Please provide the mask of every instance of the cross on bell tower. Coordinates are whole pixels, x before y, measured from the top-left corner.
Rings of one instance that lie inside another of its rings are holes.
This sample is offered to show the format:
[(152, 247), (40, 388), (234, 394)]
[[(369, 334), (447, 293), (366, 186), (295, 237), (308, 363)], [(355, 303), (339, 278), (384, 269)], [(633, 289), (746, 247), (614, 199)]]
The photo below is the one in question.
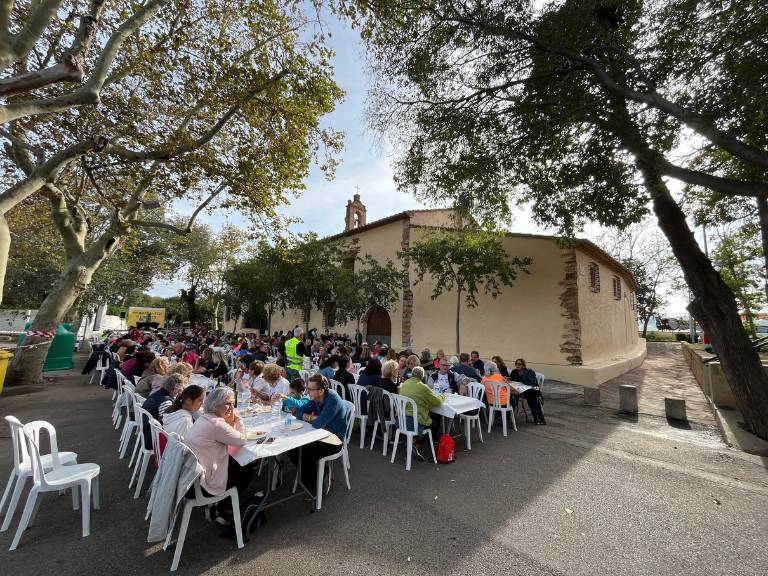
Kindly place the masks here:
[(366, 208), (360, 200), (359, 187), (356, 185), (356, 192), (353, 197), (353, 200), (348, 200), (346, 207), (345, 226), (345, 231), (349, 231), (366, 225)]

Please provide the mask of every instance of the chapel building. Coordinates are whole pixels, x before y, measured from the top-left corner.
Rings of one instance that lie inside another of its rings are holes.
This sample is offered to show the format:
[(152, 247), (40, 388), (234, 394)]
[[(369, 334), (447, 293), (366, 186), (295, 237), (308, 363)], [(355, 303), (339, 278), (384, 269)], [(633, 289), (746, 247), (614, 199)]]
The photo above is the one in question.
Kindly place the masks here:
[[(432, 300), (433, 283), (429, 275), (416, 284), (417, 273), (412, 262), (404, 274), (403, 288), (397, 302), (390, 310), (371, 309), (361, 323), (361, 332), (368, 342), (382, 341), (399, 350), (410, 346), (415, 354), (428, 347), (433, 355), (441, 348), (448, 356), (478, 350), (483, 360), (499, 354), (511, 369), (515, 358), (524, 358), (530, 368), (545, 374), (546, 378), (587, 386), (596, 386), (641, 364), (646, 354), (645, 340), (639, 338), (636, 318), (635, 281), (630, 271), (590, 241), (577, 238), (569, 247), (562, 247), (553, 236), (507, 233), (502, 241), (509, 256), (531, 257), (530, 274), (519, 273), (512, 287), (502, 286), (502, 293), (495, 299), (479, 291), (477, 308), (461, 308), (461, 350), (455, 351), (456, 292), (447, 292)], [(398, 253), (436, 229), (456, 228), (456, 212), (451, 209), (409, 210), (369, 223), (358, 193), (347, 204), (343, 232), (327, 238), (328, 242), (356, 240), (362, 257), (367, 253), (383, 263), (388, 259), (399, 264)], [(297, 309), (273, 315), (272, 328), (287, 330), (299, 325), (353, 335), (357, 324), (353, 321), (340, 325), (326, 325), (329, 315), (313, 308), (308, 315)], [(224, 330), (246, 332), (253, 327), (239, 326), (238, 319), (225, 319)]]

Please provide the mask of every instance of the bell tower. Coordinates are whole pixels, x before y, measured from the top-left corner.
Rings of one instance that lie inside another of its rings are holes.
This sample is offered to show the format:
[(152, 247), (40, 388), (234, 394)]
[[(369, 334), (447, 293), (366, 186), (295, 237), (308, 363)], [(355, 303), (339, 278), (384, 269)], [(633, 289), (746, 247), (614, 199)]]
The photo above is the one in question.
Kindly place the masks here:
[(352, 200), (348, 200), (346, 207), (345, 226), (345, 231), (349, 231), (366, 225), (366, 208), (360, 200), (360, 193), (355, 193)]

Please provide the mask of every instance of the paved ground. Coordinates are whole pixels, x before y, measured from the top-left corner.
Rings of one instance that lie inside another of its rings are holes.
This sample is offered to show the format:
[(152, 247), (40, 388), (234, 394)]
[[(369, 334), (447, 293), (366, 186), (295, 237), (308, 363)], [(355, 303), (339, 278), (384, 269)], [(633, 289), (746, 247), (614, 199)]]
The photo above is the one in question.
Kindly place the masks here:
[(641, 366), (601, 385), (601, 406), (617, 411), (619, 405), (618, 386), (626, 383), (638, 387), (638, 405), (641, 413), (659, 416), (665, 416), (664, 397), (685, 398), (687, 415), (690, 421), (710, 425), (715, 425), (714, 417), (705, 397), (684, 359), (678, 343), (647, 342), (647, 357)]
[[(520, 431), (504, 439), (498, 427), (469, 453), (460, 451), (456, 464), (441, 466), (419, 463), (407, 474), (402, 459), (392, 465), (378, 453), (351, 447), (351, 492), (336, 482), (320, 513), (310, 514), (306, 503), (294, 501), (269, 513), (269, 521), (241, 551), (218, 537), (218, 527), (204, 523), (201, 512), (194, 514), (179, 572), (185, 574), (268, 574), (272, 576), (304, 574), (577, 575), (765, 575), (768, 564), (768, 461), (725, 448), (713, 427), (693, 425), (691, 430), (670, 428), (664, 419), (647, 416), (626, 420), (607, 409), (584, 407), (580, 399), (546, 400), (547, 427), (520, 424)], [(0, 534), (0, 565), (3, 573), (15, 576), (77, 574), (166, 574), (172, 554), (146, 542), (145, 499), (134, 501), (128, 493), (128, 463), (116, 459), (118, 433), (111, 428), (109, 393), (84, 383), (84, 377), (69, 376), (32, 393), (0, 398), (0, 415), (11, 413), (26, 421), (42, 417), (57, 425), (61, 446), (79, 451), (81, 461), (99, 462), (102, 467), (102, 510), (93, 514), (91, 537), (81, 539), (79, 514), (72, 511), (69, 496), (46, 495), (36, 526), (27, 531), (17, 552), (7, 552), (12, 533)], [(10, 466), (6, 427), (0, 429), (0, 471)]]

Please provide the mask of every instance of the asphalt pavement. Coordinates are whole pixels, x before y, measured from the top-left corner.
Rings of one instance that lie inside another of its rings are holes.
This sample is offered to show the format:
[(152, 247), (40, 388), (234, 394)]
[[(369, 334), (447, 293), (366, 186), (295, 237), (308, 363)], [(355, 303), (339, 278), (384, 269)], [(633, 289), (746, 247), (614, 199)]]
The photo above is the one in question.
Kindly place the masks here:
[[(180, 574), (267, 574), (271, 576), (306, 574), (568, 575), (767, 575), (768, 568), (768, 460), (726, 448), (713, 426), (674, 427), (658, 417), (627, 418), (603, 408), (586, 407), (577, 399), (546, 400), (547, 427), (519, 423), (519, 431), (503, 438), (499, 425), (468, 453), (457, 439), (457, 461), (449, 466), (415, 462), (410, 473), (404, 470), (404, 450), (393, 465), (377, 450), (359, 449), (357, 433), (350, 444), (352, 491), (346, 491), (340, 469), (320, 512), (312, 514), (308, 503), (299, 498), (268, 511), (268, 523), (255, 531), (243, 550), (219, 536), (220, 526), (206, 523), (199, 508), (193, 515), (179, 569)], [(87, 378), (71, 370), (54, 381), (20, 394), (0, 397), (0, 415), (13, 414), (24, 422), (43, 418), (57, 426), (60, 449), (78, 451), (80, 461), (101, 464), (102, 507), (91, 514), (92, 534), (86, 539), (80, 537), (80, 514), (72, 510), (69, 496), (45, 495), (35, 526), (26, 531), (16, 552), (7, 552), (23, 503), (9, 532), (0, 534), (0, 566), (7, 575), (118, 574), (165, 574), (169, 570), (173, 551), (162, 551), (160, 543), (147, 543), (146, 497), (133, 501), (127, 460), (117, 460), (118, 431), (112, 429), (110, 393), (86, 382)], [(0, 489), (4, 489), (11, 462), (8, 427), (0, 426)]]

